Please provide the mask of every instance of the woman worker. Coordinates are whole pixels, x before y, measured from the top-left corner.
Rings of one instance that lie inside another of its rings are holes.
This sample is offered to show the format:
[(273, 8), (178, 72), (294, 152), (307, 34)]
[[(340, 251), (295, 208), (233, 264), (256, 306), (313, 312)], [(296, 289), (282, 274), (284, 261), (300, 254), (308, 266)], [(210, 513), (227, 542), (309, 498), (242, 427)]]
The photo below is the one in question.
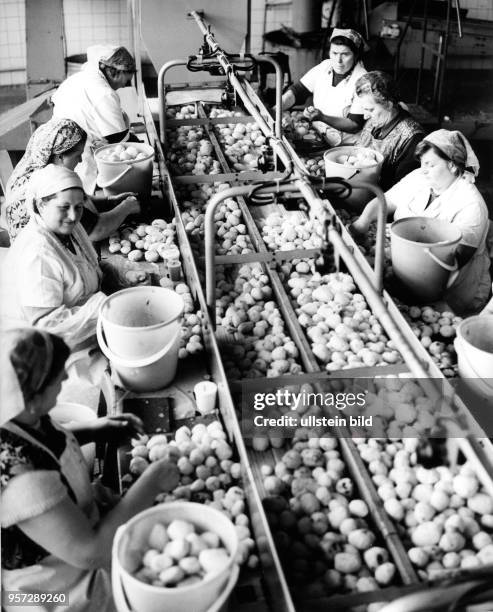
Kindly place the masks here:
[(6, 258), (2, 281), (10, 290), (11, 299), (4, 305), (11, 328), (13, 322), (34, 325), (58, 334), (72, 347), (82, 348), (83, 343), (94, 339), (99, 308), (106, 295), (99, 290), (102, 273), (98, 264), (97, 254), (80, 222), (83, 213), (85, 196), (79, 176), (73, 171), (61, 165), (50, 164), (36, 173), (31, 180), (33, 210), (30, 220), (12, 245)]
[(358, 101), (367, 121), (356, 141), (356, 145), (372, 148), (382, 153), (384, 157), (380, 180), (380, 185), (384, 190), (388, 189), (412, 170), (416, 168), (417, 164), (414, 154), (416, 146), (422, 139), (424, 135), (424, 130), (399, 103), (396, 85), (388, 74), (378, 71), (372, 71), (361, 76), (356, 83), (356, 92)]
[[(33, 132), (26, 148), (26, 152), (14, 170), (8, 181), (6, 191), (6, 216), (8, 232), (12, 243), (20, 231), (28, 222), (30, 215), (26, 202), (31, 176), (38, 170), (50, 164), (60, 165), (73, 170), (81, 160), (86, 140), (86, 134), (73, 120), (53, 118)], [(105, 238), (118, 228), (128, 215), (140, 213), (140, 205), (131, 193), (124, 193), (107, 198), (108, 203), (116, 206), (110, 211), (99, 214), (91, 207), (85, 207), (81, 222), (92, 240), (96, 241)], [(97, 203), (100, 198), (93, 198)]]
[(330, 126), (348, 134), (354, 134), (360, 131), (364, 123), (364, 116), (355, 95), (355, 86), (357, 81), (366, 71), (361, 60), (365, 45), (363, 38), (355, 30), (334, 28), (330, 40), (329, 59), (325, 60), (307, 72), (298, 82), (293, 85), (283, 94), (282, 101), (283, 110), (289, 109), (295, 104), (303, 104), (311, 94), (313, 98), (313, 106), (305, 109), (305, 116), (312, 121), (318, 121), (324, 123), (323, 127)]
[(88, 61), (79, 72), (67, 78), (59, 87), (51, 99), (54, 105), (54, 117), (72, 119), (87, 133), (88, 137), (81, 168), (77, 169), (81, 176), (86, 193), (90, 194), (94, 192), (97, 172), (91, 148), (110, 143), (138, 140), (129, 130), (128, 118), (122, 110), (117, 90), (129, 86), (135, 72), (135, 61), (126, 48), (107, 45), (95, 45), (87, 49)]
[[(52, 420), (49, 415), (65, 378), (65, 363), (69, 353), (67, 345), (58, 337), (40, 330), (25, 328), (4, 333), (0, 350), (2, 372), (0, 420), (0, 430), (2, 514), (2, 586), (5, 591), (38, 592), (65, 592), (68, 605), (38, 604), (30, 608), (38, 612), (72, 611), (83, 612), (114, 612), (109, 574), (112, 541), (117, 528), (137, 513), (149, 507), (160, 492), (172, 490), (178, 483), (179, 477), (176, 465), (165, 459), (152, 463), (118, 503), (102, 515), (95, 500), (86, 465), (75, 437)], [(91, 439), (102, 440), (142, 427), (139, 419), (128, 413), (117, 417), (96, 420)], [(9, 612), (17, 610), (5, 597), (2, 608)], [(80, 434), (90, 438), (90, 432), (86, 430)]]
[[(420, 168), (410, 173), (386, 193), (389, 214), (393, 214), (394, 220), (412, 216), (425, 216), (450, 222), (460, 229), (462, 238), (456, 254), (459, 269), (457, 277), (443, 298), (457, 314), (473, 313), (485, 305), (490, 291), (489, 260), (485, 245), (489, 226), (487, 206), (473, 181), (479, 170), (479, 163), (468, 141), (460, 132), (440, 129), (427, 136), (417, 147), (416, 154), (420, 162)], [(350, 228), (353, 232), (361, 235), (367, 232), (371, 222), (377, 219), (378, 202), (373, 199)]]

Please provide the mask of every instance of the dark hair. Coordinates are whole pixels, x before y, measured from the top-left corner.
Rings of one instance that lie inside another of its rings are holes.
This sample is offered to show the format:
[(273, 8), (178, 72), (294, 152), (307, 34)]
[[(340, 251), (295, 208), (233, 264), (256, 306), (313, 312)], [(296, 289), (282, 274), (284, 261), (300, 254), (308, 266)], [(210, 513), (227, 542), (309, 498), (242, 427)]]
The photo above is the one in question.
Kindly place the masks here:
[(399, 97), (397, 87), (391, 76), (381, 71), (370, 71), (360, 77), (356, 83), (356, 94), (359, 96), (367, 94), (371, 94), (378, 103), (386, 105), (391, 104), (394, 106), (398, 105)]
[(343, 36), (336, 36), (330, 40), (329, 51), (332, 44), (341, 45), (347, 46), (355, 56), (355, 63), (360, 59), (362, 52), (362, 48), (363, 44), (359, 49), (353, 41)]
[(52, 346), (52, 360), (50, 366), (43, 379), (37, 380), (39, 369), (35, 367), (35, 360), (47, 359), (46, 340), (38, 330), (26, 329), (13, 348), (10, 354), (10, 360), (17, 376), (18, 381), (25, 400), (29, 401), (37, 394), (43, 392), (61, 373), (70, 354), (70, 350), (64, 340), (58, 336), (45, 332), (48, 336)]
[(447, 162), (452, 162), (458, 169), (460, 175), (465, 171), (465, 164), (452, 159), (447, 155), (437, 146), (425, 140), (423, 140), (416, 145), (415, 154), (416, 159), (421, 160), (421, 158), (425, 153), (429, 151), (433, 151), (437, 156)]

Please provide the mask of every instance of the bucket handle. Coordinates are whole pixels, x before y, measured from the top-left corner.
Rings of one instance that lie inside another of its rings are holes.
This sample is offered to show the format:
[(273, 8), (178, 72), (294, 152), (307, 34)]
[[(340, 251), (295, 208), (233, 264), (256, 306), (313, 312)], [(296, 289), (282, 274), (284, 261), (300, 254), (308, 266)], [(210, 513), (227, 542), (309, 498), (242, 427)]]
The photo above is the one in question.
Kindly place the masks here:
[(178, 328), (177, 332), (170, 342), (156, 353), (148, 357), (132, 360), (125, 359), (114, 354), (108, 346), (104, 337), (103, 333), (101, 317), (99, 317), (97, 322), (96, 333), (97, 339), (102, 352), (109, 360), (114, 362), (121, 366), (138, 368), (145, 367), (154, 363), (166, 354), (176, 341), (181, 331), (181, 327)]
[(126, 174), (130, 171), (132, 167), (129, 165), (125, 165), (124, 169), (123, 170), (120, 174), (115, 177), (104, 183), (102, 183), (99, 176), (98, 177), (98, 183), (99, 187), (104, 188), (110, 187), (111, 186), (118, 181)]
[(458, 264), (456, 260), (455, 259), (454, 264), (451, 265), (446, 263), (441, 260), (432, 252), (430, 248), (425, 248), (424, 251), (440, 266), (446, 270), (452, 273), (452, 272), (456, 272), (458, 269)]

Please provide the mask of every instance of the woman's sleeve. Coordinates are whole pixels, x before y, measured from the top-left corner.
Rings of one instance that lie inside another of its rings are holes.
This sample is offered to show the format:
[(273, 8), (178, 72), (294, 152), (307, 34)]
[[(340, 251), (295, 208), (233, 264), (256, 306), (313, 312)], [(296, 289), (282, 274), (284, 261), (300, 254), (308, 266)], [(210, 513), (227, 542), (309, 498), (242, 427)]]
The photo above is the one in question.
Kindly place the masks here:
[(424, 138), (424, 134), (420, 132), (411, 137), (399, 154), (398, 158), (394, 167), (395, 173), (395, 182), (399, 181), (419, 166), (419, 162), (415, 156), (416, 145)]
[(22, 263), (22, 272), (19, 292), (21, 305), (24, 315), (29, 322), (61, 336), (72, 347), (77, 345), (94, 336), (96, 332), (96, 325), (100, 306), (106, 297), (104, 293), (98, 292), (89, 298), (82, 306), (67, 307), (64, 303), (63, 276), (63, 265), (53, 255), (41, 251), (36, 258), (32, 253), (26, 255)]
[(306, 100), (312, 93), (305, 87), (301, 81), (299, 81), (288, 88), (293, 94), (295, 99), (295, 104), (303, 104)]
[(1, 527), (6, 528), (28, 519), (36, 517), (51, 509), (69, 495), (61, 480), (60, 475), (56, 470), (36, 470), (32, 469), (15, 476), (9, 480), (2, 493)]
[(113, 91), (102, 96), (98, 100), (93, 109), (93, 115), (96, 131), (104, 137), (117, 133), (124, 132), (128, 132), (129, 126), (125, 120), (117, 93)]
[(300, 78), (300, 82), (310, 93), (314, 93), (315, 86), (319, 77), (321, 69), (321, 63), (312, 68), (304, 75)]
[(455, 215), (453, 222), (462, 232), (461, 244), (475, 248), (480, 246), (489, 223), (487, 210), (484, 204), (475, 198), (464, 205), (460, 212)]

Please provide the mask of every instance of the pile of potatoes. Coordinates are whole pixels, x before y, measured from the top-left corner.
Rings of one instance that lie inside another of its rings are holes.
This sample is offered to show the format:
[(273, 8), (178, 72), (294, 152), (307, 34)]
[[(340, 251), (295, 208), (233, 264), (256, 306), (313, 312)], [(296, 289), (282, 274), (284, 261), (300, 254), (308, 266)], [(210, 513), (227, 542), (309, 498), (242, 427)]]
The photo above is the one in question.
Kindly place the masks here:
[[(237, 171), (256, 170), (258, 167), (260, 158), (265, 151), (265, 147), (267, 140), (255, 122), (239, 123), (216, 124), (215, 131), (222, 146), (224, 153), (233, 169)], [(233, 117), (240, 117), (245, 115), (240, 111), (231, 111), (218, 108), (212, 108), (210, 112), (210, 118)]]
[(216, 420), (207, 424), (199, 423), (192, 427), (182, 426), (175, 433), (173, 438), (169, 440), (165, 434), (142, 435), (132, 441), (132, 457), (129, 468), (130, 474), (123, 477), (124, 484), (128, 484), (145, 471), (151, 462), (167, 458), (176, 463), (181, 475), (179, 484), (172, 492), (160, 494), (156, 499), (157, 503), (181, 500), (203, 503), (223, 512), (235, 525), (240, 541), (240, 562), (254, 568), (258, 563), (258, 556), (254, 554), (255, 544), (251, 533), (244, 492), (241, 486), (241, 465), (234, 461), (234, 452), (227, 440), (226, 434), (220, 422)]
[(180, 295), (184, 302), (184, 312), (181, 327), (181, 331), (180, 346), (178, 354), (179, 359), (185, 359), (190, 355), (194, 355), (203, 351), (204, 349), (203, 343), (202, 328), (203, 315), (200, 309), (196, 310), (190, 289), (186, 283), (181, 281), (176, 283), (172, 281), (167, 277), (163, 277), (160, 281), (160, 286), (173, 290)]
[(224, 330), (233, 337), (235, 342), (230, 345), (224, 345), (224, 363), (229, 378), (235, 379), (260, 377), (264, 376), (273, 377), (285, 374), (297, 374), (301, 372), (301, 367), (297, 361), (299, 354), (297, 347), (287, 334), (282, 316), (276, 304), (272, 299), (272, 292), (267, 275), (263, 271), (260, 264), (248, 264), (240, 267), (234, 279), (230, 281), (223, 271), (217, 274), (217, 290), (216, 313), (217, 320)]
[(453, 377), (457, 375), (457, 357), (453, 343), (458, 325), (463, 321), (462, 317), (456, 316), (451, 312), (447, 311), (440, 312), (429, 306), (420, 307), (400, 305), (399, 307), (408, 321), (415, 335), (419, 338), (421, 343), (427, 350), (434, 361), (446, 377)]
[[(363, 427), (359, 430), (353, 430), (354, 435), (369, 437), (378, 437), (387, 436), (392, 439), (407, 438), (424, 438), (442, 435), (446, 428), (447, 421), (441, 421), (442, 417), (455, 417), (449, 406), (444, 403), (438, 404), (428, 397), (416, 381), (405, 377), (386, 376), (375, 378), (372, 382), (372, 388), (367, 390), (365, 404), (359, 411), (359, 415), (372, 416), (372, 426), (367, 428)], [(346, 410), (347, 414), (357, 414)]]
[(130, 161), (137, 161), (146, 157), (146, 155), (131, 144), (118, 144), (113, 147), (109, 147), (98, 152), (97, 153), (97, 157), (105, 161), (113, 162)]
[[(168, 139), (167, 159), (172, 173), (176, 175), (189, 174), (199, 175), (210, 174), (220, 174), (221, 170), (220, 163), (217, 159), (212, 144), (201, 125), (196, 126), (179, 126), (168, 131)], [(183, 119), (196, 117), (196, 108), (192, 105), (185, 105), (181, 110), (167, 109), (169, 118)]]
[[(234, 198), (228, 198), (216, 209), (215, 218), (216, 254), (220, 255), (249, 253), (253, 251), (253, 247), (245, 225), (239, 205)], [(182, 211), (182, 218), (193, 249), (196, 256), (203, 256), (203, 242), (205, 209), (209, 200), (216, 192), (225, 190), (231, 186), (227, 183), (212, 184), (200, 184), (192, 186), (186, 186), (180, 192), (180, 207)]]
[(287, 138), (295, 141), (302, 139), (315, 140), (319, 138), (318, 134), (312, 126), (310, 121), (304, 116), (303, 111), (283, 111), (282, 121), (284, 132)]
[(320, 223), (310, 220), (305, 216), (300, 214), (298, 215), (282, 216), (276, 213), (272, 213), (262, 220), (262, 232), (264, 241), (270, 250), (277, 250), (286, 251), (298, 249), (309, 249), (320, 248), (323, 244), (322, 227)]
[(342, 165), (351, 167), (360, 168), (372, 167), (377, 164), (377, 156), (375, 151), (367, 148), (358, 148), (356, 147), (353, 153), (348, 155), (347, 154), (341, 155), (336, 159), (336, 162)]
[(417, 453), (420, 443), (415, 437), (399, 440), (356, 440), (361, 457), (367, 464), (386, 512), (395, 522), (403, 539), (408, 545), (408, 556), (423, 580), (445, 577), (449, 570), (474, 568), (493, 563), (493, 498), (484, 490), (473, 468), (467, 463), (454, 467), (443, 465), (427, 469), (421, 464)]
[(313, 353), (329, 372), (343, 369), (396, 363), (402, 360), (392, 341), (387, 338), (380, 323), (368, 308), (365, 298), (358, 292), (351, 275), (339, 272), (322, 275), (317, 272), (311, 274), (308, 263), (301, 273), (299, 264), (287, 282), (299, 321), (310, 340)]
[(176, 519), (166, 525), (161, 522), (157, 522), (150, 531), (147, 542), (147, 548), (143, 552), (140, 567), (134, 575), (139, 580), (158, 587), (177, 588), (189, 586), (199, 583), (204, 579), (219, 573), (229, 564), (230, 558), (227, 549), (223, 546), (219, 535), (212, 531), (200, 531), (192, 522)]
[[(365, 501), (359, 498), (353, 480), (347, 476), (336, 438), (310, 438), (307, 431), (301, 428), (296, 431), (289, 450), (285, 452), (273, 469), (270, 465), (262, 465), (263, 484), (267, 494), (263, 503), (280, 557), (291, 588), (300, 599), (323, 597), (337, 593), (373, 591), (400, 581), (388, 551), (378, 539), (375, 528), (370, 520), (369, 509)], [(382, 604), (371, 604), (368, 610), (377, 610)]]
[(170, 254), (173, 259), (179, 259), (180, 255), (175, 243), (176, 229), (176, 223), (174, 219), (168, 223), (162, 219), (155, 219), (149, 224), (141, 224), (133, 229), (127, 227), (109, 237), (109, 245), (108, 249), (110, 253), (119, 253), (122, 255), (127, 256), (130, 261), (145, 261), (153, 263), (169, 259)]

